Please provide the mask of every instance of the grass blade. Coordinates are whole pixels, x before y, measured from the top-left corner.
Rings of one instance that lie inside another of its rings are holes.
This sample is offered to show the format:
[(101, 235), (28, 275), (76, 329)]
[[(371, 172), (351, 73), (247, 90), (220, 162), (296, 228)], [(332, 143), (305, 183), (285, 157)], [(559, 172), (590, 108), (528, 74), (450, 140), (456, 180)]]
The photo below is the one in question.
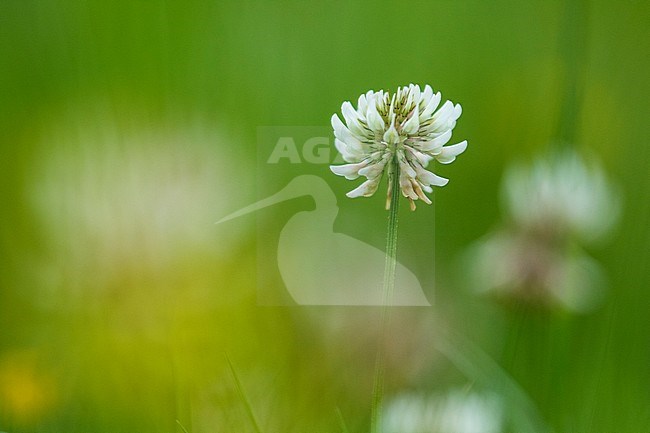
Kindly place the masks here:
[(236, 389), (239, 397), (242, 401), (247, 411), (250, 420), (254, 427), (256, 433), (262, 433), (253, 411), (249, 401), (246, 396), (241, 383), (237, 375), (233, 365), (227, 353), (225, 355), (232, 375), (234, 379), (236, 385)]

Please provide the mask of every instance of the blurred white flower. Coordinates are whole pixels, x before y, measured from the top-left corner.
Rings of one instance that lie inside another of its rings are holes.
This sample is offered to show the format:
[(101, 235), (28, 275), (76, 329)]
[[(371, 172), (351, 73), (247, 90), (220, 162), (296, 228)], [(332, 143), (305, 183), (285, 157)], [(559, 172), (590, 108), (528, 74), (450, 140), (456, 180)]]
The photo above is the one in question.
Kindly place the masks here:
[(525, 230), (540, 231), (551, 231), (573, 235), (587, 241), (594, 240), (606, 233), (617, 219), (620, 206), (619, 197), (608, 182), (604, 173), (598, 164), (587, 165), (580, 156), (572, 152), (563, 152), (544, 159), (538, 159), (530, 168), (520, 164), (512, 167), (505, 174), (503, 185), (504, 200), (507, 211), (516, 224)]
[(197, 119), (188, 125), (154, 124), (147, 118), (139, 118), (137, 110), (106, 110), (100, 105), (89, 104), (58, 117), (55, 126), (46, 127), (42, 150), (34, 162), (34, 175), (29, 186), (29, 193), (35, 214), (42, 226), (42, 251), (37, 272), (32, 272), (39, 280), (39, 302), (57, 308), (98, 305), (127, 302), (137, 308), (143, 300), (152, 312), (155, 298), (162, 304), (170, 299), (170, 293), (183, 293), (183, 300), (198, 306), (215, 293), (215, 264), (228, 259), (239, 232), (217, 233), (214, 229), (214, 216), (225, 213), (228, 198), (241, 192), (243, 184), (232, 181), (236, 156), (231, 149), (232, 141), (212, 126)]
[(560, 305), (572, 311), (588, 311), (598, 304), (602, 297), (603, 276), (599, 264), (575, 245), (557, 245), (550, 243), (548, 239), (531, 238), (525, 233), (502, 230), (492, 234), (474, 246), (471, 252), (473, 284), (477, 291), (491, 293), (503, 296), (511, 296), (541, 306), (551, 306)]
[(412, 85), (398, 88), (396, 93), (370, 91), (359, 97), (356, 110), (348, 100), (342, 104), (342, 112), (345, 123), (334, 113), (331, 120), (335, 135), (335, 144), (343, 159), (350, 164), (330, 167), (333, 173), (352, 180), (362, 176), (368, 179), (355, 189), (347, 193), (348, 197), (372, 196), (376, 192), (384, 172), (388, 171), (389, 185), (387, 208), (390, 204), (392, 170), (392, 162), (395, 157), (399, 165), (400, 187), (403, 195), (409, 199), (411, 208), (415, 208), (414, 201), (419, 199), (430, 205), (430, 200), (425, 193), (432, 193), (432, 186), (444, 186), (449, 181), (425, 169), (433, 159), (445, 164), (453, 162), (458, 155), (465, 151), (468, 142), (464, 141), (454, 145), (444, 146), (450, 139), (457, 120), (462, 112), (461, 105), (447, 101), (439, 108), (441, 100), (440, 92), (434, 94), (432, 88), (427, 84), (422, 92), (418, 85)]
[(529, 167), (518, 165), (506, 171), (502, 186), (502, 191), (507, 217), (507, 224), (488, 235), (471, 248), (468, 257), (471, 265), (474, 288), (479, 291), (511, 296), (541, 305), (560, 305), (572, 311), (586, 311), (597, 305), (602, 296), (603, 274), (598, 263), (583, 251), (582, 244), (600, 239), (610, 231), (616, 221), (620, 208), (620, 200), (616, 190), (607, 179), (601, 168), (596, 163), (588, 164), (575, 152), (564, 152), (539, 159)]
[(405, 394), (398, 396), (387, 404), (384, 417), (384, 432), (389, 433), (499, 433), (503, 431), (505, 421), (502, 402), (495, 394), (487, 393), (482, 393), (460, 389), (453, 389), (442, 395), (429, 395)]

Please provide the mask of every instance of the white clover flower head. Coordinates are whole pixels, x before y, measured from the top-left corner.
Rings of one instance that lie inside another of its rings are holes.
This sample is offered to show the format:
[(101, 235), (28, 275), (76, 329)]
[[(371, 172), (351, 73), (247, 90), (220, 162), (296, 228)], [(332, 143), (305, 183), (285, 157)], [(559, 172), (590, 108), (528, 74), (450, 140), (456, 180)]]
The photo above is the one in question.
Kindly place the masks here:
[(466, 389), (454, 388), (443, 394), (432, 394), (410, 393), (398, 395), (388, 402), (384, 413), (383, 422), (384, 432), (390, 433), (501, 433), (507, 422), (502, 400), (500, 396), (490, 392), (467, 391)]
[(348, 164), (330, 167), (331, 171), (350, 180), (363, 176), (368, 179), (346, 195), (351, 198), (372, 196), (377, 190), (384, 172), (389, 173), (387, 209), (390, 205), (391, 187), (395, 160), (399, 173), (399, 183), (402, 194), (410, 200), (411, 210), (415, 210), (415, 201), (419, 199), (430, 205), (431, 201), (425, 193), (433, 192), (432, 186), (445, 186), (449, 181), (425, 169), (433, 159), (444, 164), (452, 163), (467, 147), (466, 140), (447, 147), (457, 120), (462, 112), (461, 106), (446, 100), (440, 107), (441, 97), (440, 91), (434, 94), (431, 86), (425, 85), (423, 92), (418, 85), (411, 84), (406, 87), (401, 87), (393, 94), (382, 91), (370, 91), (360, 96), (356, 109), (348, 100), (342, 104), (342, 112), (345, 123), (334, 113), (331, 120), (334, 131), (336, 148)]
[(471, 266), (470, 276), (477, 291), (495, 294), (501, 297), (512, 297), (545, 307), (561, 307), (574, 312), (592, 311), (601, 301), (604, 293), (604, 272), (598, 261), (588, 255), (583, 246), (603, 239), (613, 228), (620, 213), (621, 198), (618, 188), (610, 181), (597, 161), (586, 159), (574, 151), (565, 150), (540, 157), (529, 165), (515, 165), (507, 169), (503, 179), (501, 195), (507, 216), (506, 224), (479, 241), (468, 252), (467, 259)]
[(502, 185), (502, 193), (506, 208), (512, 220), (523, 229), (549, 231), (564, 235), (575, 236), (585, 241), (597, 240), (609, 231), (617, 220), (620, 208), (619, 194), (615, 186), (609, 182), (603, 170), (596, 161), (588, 162), (574, 151), (566, 151), (552, 154), (545, 158), (538, 158), (530, 167), (516, 165), (507, 170)]

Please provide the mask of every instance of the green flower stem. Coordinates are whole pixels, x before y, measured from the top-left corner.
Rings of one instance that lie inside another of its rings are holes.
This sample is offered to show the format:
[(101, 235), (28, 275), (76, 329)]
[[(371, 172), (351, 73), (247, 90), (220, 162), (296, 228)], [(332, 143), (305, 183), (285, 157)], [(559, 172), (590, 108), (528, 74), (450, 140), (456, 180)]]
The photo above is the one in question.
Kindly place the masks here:
[(395, 282), (396, 258), (397, 251), (399, 196), (400, 187), (399, 182), (399, 165), (395, 157), (391, 163), (390, 190), (390, 201), (387, 232), (386, 256), (384, 272), (382, 320), (380, 343), (378, 349), (375, 367), (371, 413), (371, 433), (382, 433), (381, 421), (384, 385), (385, 364), (384, 341), (388, 334), (389, 314)]
[[(395, 279), (396, 262), (398, 229), (398, 219), (400, 188), (399, 179), (400, 171), (398, 162), (395, 157), (392, 163), (391, 193), (387, 233), (386, 258), (385, 265), (383, 293), (384, 299), (383, 305), (388, 306), (392, 303), (392, 299)], [(388, 309), (384, 307), (383, 313), (386, 317)]]

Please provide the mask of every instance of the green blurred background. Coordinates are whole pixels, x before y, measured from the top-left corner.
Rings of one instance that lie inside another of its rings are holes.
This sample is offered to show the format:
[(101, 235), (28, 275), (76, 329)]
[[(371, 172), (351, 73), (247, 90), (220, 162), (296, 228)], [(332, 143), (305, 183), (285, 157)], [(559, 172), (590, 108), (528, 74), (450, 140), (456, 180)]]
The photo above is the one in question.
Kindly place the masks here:
[[(400, 254), (422, 280), (435, 285), (435, 307), (396, 309), (388, 349), (387, 396), (410, 390), (427, 393), (467, 384), (507, 395), (515, 384), (528, 397), (539, 420), (531, 431), (631, 433), (650, 432), (649, 198), (650, 3), (646, 1), (472, 1), (392, 2), (216, 1), (0, 1), (0, 432), (181, 432), (177, 419), (190, 432), (254, 432), (226, 359), (228, 353), (263, 432), (338, 432), (341, 414), (350, 432), (368, 432), (374, 359), (379, 340), (379, 308), (261, 307), (256, 303), (256, 234), (253, 219), (224, 230), (212, 225), (218, 218), (257, 199), (257, 126), (326, 126), (341, 104), (370, 89), (392, 89), (411, 82), (430, 85), (464, 108), (454, 138), (469, 140), (468, 152), (439, 173), (453, 180), (437, 192), (435, 209), (421, 205), (414, 215), (403, 208)], [(474, 294), (464, 285), (459, 259), (472, 243), (500, 223), (499, 184), (504, 168), (514, 160), (528, 160), (549, 148), (549, 142), (594, 153), (620, 188), (624, 203), (618, 227), (607, 241), (588, 249), (607, 274), (607, 291), (601, 307), (584, 315), (498, 302)], [(358, 205), (342, 201), (353, 184), (334, 177), (327, 179), (337, 194), (346, 231), (345, 212), (356, 212), (359, 220), (373, 222), (366, 230), (369, 242), (383, 243), (383, 193)], [(474, 357), (465, 370), (446, 350), (436, 350), (443, 329), (451, 347), (477, 347), (490, 361)], [(420, 254), (418, 227), (430, 234), (435, 213), (436, 255)], [(506, 399), (506, 413), (526, 412), (520, 398)], [(510, 422), (503, 431), (523, 432)], [(310, 208), (306, 199), (295, 206)]]

